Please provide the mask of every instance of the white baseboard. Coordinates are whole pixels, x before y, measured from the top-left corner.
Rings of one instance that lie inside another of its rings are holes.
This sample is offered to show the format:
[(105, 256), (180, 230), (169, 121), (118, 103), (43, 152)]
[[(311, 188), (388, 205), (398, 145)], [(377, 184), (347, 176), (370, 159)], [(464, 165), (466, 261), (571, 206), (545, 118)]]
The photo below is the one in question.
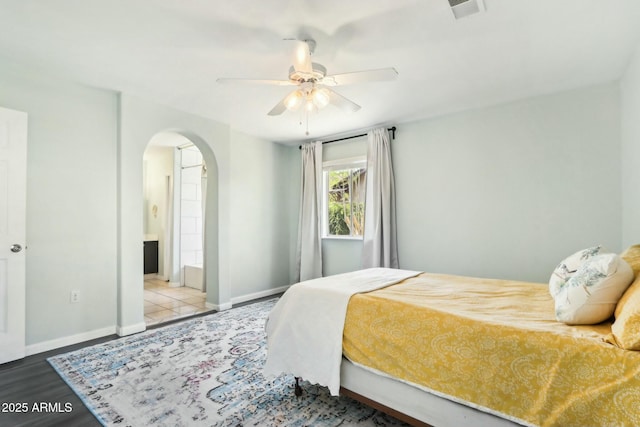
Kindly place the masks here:
[(116, 333), (120, 336), (125, 336), (145, 331), (146, 329), (146, 323), (144, 322), (140, 322), (140, 323), (123, 327), (119, 326), (116, 329)]
[(253, 293), (237, 297), (231, 298), (231, 304), (237, 304), (257, 299), (262, 298), (281, 293), (285, 292), (290, 286), (282, 286), (282, 287), (271, 289), (266, 290)]
[(206, 307), (217, 311), (221, 311), (229, 309), (233, 307), (233, 305), (239, 304), (245, 302), (254, 300), (282, 293), (286, 291), (290, 286), (290, 285), (277, 288), (261, 291), (236, 297), (231, 298), (230, 302), (219, 304), (213, 304), (209, 302), (205, 302)]
[(219, 304), (213, 304), (209, 302), (205, 302), (205, 306), (210, 309), (217, 311), (222, 311), (227, 310), (232, 308), (232, 303), (230, 302)]
[(114, 334), (117, 331), (115, 326), (89, 331), (74, 335), (63, 337), (26, 346), (26, 354), (27, 356), (40, 353), (59, 348), (80, 343), (94, 339)]
[[(27, 356), (63, 347), (80, 343), (109, 335), (116, 334), (120, 336), (125, 336), (145, 331), (147, 325), (143, 322), (123, 327), (117, 326), (113, 326), (64, 337), (29, 345), (25, 349)], [(230, 302), (219, 304), (205, 303), (207, 308), (219, 311), (231, 309), (233, 305), (285, 292), (290, 286), (283, 286), (278, 288), (270, 289), (232, 298)]]
[(229, 309), (231, 309), (234, 305), (249, 301), (250, 301), (282, 293), (286, 291), (290, 286), (290, 285), (280, 287), (257, 292), (236, 297), (231, 298), (230, 302), (219, 304), (213, 304), (209, 302), (205, 302), (205, 306), (210, 309), (218, 311), (223, 311)]

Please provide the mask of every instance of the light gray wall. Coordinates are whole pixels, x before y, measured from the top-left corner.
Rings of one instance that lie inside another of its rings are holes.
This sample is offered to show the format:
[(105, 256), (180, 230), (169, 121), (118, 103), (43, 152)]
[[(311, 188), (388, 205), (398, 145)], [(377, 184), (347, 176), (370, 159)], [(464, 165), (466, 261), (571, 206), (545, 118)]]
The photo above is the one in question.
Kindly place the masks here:
[[(601, 243), (614, 252), (621, 249), (620, 211), (621, 207), (620, 171), (620, 114), (618, 85), (612, 84), (534, 98), (499, 106), (450, 115), (434, 119), (400, 124), (392, 146), (397, 194), (398, 238), (400, 268), (455, 274), (545, 282), (558, 261), (581, 248)], [(324, 274), (333, 274), (360, 268), (361, 241), (323, 241)]]
[(207, 272), (207, 301), (215, 305), (219, 305), (229, 301), (228, 249), (229, 245), (229, 167), (229, 126), (187, 113), (127, 94), (121, 94), (120, 100), (119, 175), (119, 266), (118, 289), (119, 306), (118, 317), (118, 333), (125, 335), (145, 329), (143, 314), (143, 265), (141, 237), (143, 233), (142, 214), (143, 210), (142, 177), (143, 153), (152, 137), (160, 132), (171, 131), (185, 136), (199, 148), (208, 167), (207, 206), (206, 236), (207, 246), (204, 262)]
[[(211, 303), (229, 303), (232, 296), (258, 292), (290, 284), (290, 249), (292, 209), (287, 191), (277, 191), (277, 185), (292, 180), (287, 171), (295, 171), (293, 149), (233, 133), (228, 126), (131, 96), (90, 88), (47, 75), (4, 64), (0, 69), (0, 105), (27, 112), (29, 116), (27, 191), (27, 344), (35, 352), (115, 332), (126, 334), (144, 329), (142, 249), (143, 220), (143, 154), (152, 136), (161, 131), (183, 132), (205, 148), (209, 170), (216, 173), (219, 185), (209, 186), (208, 200), (216, 199), (217, 220), (213, 231), (208, 229), (207, 238), (216, 242), (215, 249), (207, 253), (207, 257), (219, 274), (218, 288), (211, 292)], [(261, 210), (251, 216), (260, 218), (249, 229), (233, 228), (230, 223), (240, 224), (252, 197), (261, 203)], [(241, 248), (269, 248), (271, 256), (263, 256), (254, 251), (247, 256)], [(271, 276), (264, 280), (248, 277), (244, 273), (252, 269)], [(68, 299), (71, 290), (80, 290), (80, 302), (72, 305)], [(231, 160), (231, 140), (235, 143), (235, 162)], [(276, 214), (281, 215), (280, 221), (275, 227)], [(242, 180), (231, 181), (231, 174)], [(238, 259), (230, 259), (233, 250)], [(281, 203), (288, 207), (279, 212)]]
[(622, 241), (624, 247), (640, 243), (640, 45), (639, 45), (621, 82), (622, 128), (622, 154), (621, 163), (622, 177), (621, 181), (623, 198), (622, 203)]
[(333, 143), (325, 144), (323, 146), (323, 160), (324, 162), (360, 156), (366, 156), (367, 152), (367, 137), (363, 136)]
[(613, 83), (605, 85), (529, 99), (513, 103), (400, 126), (393, 149), (397, 194), (399, 252), (400, 264), (404, 268), (456, 274), (546, 282), (554, 266), (567, 255), (581, 248), (600, 243), (613, 251), (620, 251), (620, 116), (618, 85)]
[(329, 238), (322, 240), (323, 266), (323, 275), (327, 276), (361, 269), (362, 247), (363, 243), (361, 239), (333, 239)]
[(289, 195), (277, 188), (288, 179), (287, 172), (290, 164), (288, 152), (292, 149), (235, 132), (226, 125), (128, 95), (121, 95), (120, 180), (120, 268), (119, 287), (121, 302), (119, 323), (126, 334), (136, 330), (143, 321), (139, 307), (142, 303), (142, 253), (136, 246), (142, 233), (142, 155), (149, 140), (158, 132), (171, 130), (188, 137), (201, 151), (207, 165), (209, 176), (217, 178), (217, 185), (208, 182), (207, 192), (206, 248), (205, 259), (207, 287), (207, 302), (225, 309), (235, 298), (258, 293), (290, 284), (288, 246), (290, 221), (287, 210), (281, 210), (281, 205), (286, 205)]
[(291, 179), (291, 152), (296, 152), (297, 148), (272, 143), (236, 132), (231, 133), (230, 213), (230, 268), (231, 298), (237, 298), (290, 284), (290, 273), (289, 252), (291, 225), (289, 203), (291, 196), (287, 190)]
[[(219, 165), (219, 235), (208, 234), (219, 241), (221, 289), (215, 302), (227, 302), (233, 297), (283, 285), (293, 277), (299, 201), (300, 160), (297, 148), (291, 149), (235, 133), (224, 125), (132, 97), (78, 85), (3, 65), (0, 71), (0, 101), (3, 106), (29, 113), (27, 232), (27, 345), (122, 326), (124, 332), (142, 322), (142, 155), (149, 140), (156, 132), (188, 128), (207, 142)], [(626, 243), (637, 243), (640, 202), (637, 195), (638, 173), (633, 161), (638, 158), (638, 128), (633, 119), (639, 113), (638, 54), (622, 85), (622, 149), (619, 90), (615, 83), (424, 121), (400, 124), (393, 148), (398, 194), (400, 260), (402, 267), (451, 273), (545, 281), (558, 260), (577, 249), (597, 242), (620, 251), (622, 235)], [(325, 242), (325, 271), (331, 274), (360, 267), (360, 241)], [(234, 230), (244, 225), (253, 202), (242, 199), (241, 193), (258, 184), (263, 192), (248, 194), (261, 202), (263, 215), (247, 229)], [(253, 267), (272, 278), (272, 284), (248, 276), (247, 271)], [(69, 291), (81, 290), (81, 303), (69, 304)], [(274, 223), (281, 203), (287, 226)], [(253, 251), (253, 247), (283, 252), (277, 257)], [(620, 179), (620, 158), (623, 163), (624, 210)], [(116, 320), (117, 297), (124, 308)], [(279, 193), (273, 184), (288, 182)], [(206, 254), (218, 263), (218, 253)]]
[[(5, 107), (28, 112), (27, 195), (26, 310), (26, 345), (113, 327), (116, 319), (116, 238), (117, 234), (116, 175), (117, 95), (108, 91), (93, 89), (19, 69), (4, 63), (0, 69), (0, 103)], [(70, 290), (80, 290), (80, 303), (70, 304)]]

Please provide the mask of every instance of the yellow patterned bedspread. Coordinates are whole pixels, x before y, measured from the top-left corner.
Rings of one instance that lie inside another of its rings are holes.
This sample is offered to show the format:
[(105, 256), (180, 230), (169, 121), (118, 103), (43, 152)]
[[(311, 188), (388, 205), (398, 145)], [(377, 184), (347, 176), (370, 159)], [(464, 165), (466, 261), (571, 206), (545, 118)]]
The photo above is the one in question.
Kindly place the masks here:
[(591, 326), (567, 326), (555, 320), (553, 303), (546, 285), (519, 282), (433, 274), (424, 274), (380, 290), (353, 296), (349, 302), (343, 338), (343, 352), (350, 360), (472, 406), (524, 424), (544, 426), (640, 426), (640, 352), (622, 350), (603, 341), (611, 329), (609, 323)]

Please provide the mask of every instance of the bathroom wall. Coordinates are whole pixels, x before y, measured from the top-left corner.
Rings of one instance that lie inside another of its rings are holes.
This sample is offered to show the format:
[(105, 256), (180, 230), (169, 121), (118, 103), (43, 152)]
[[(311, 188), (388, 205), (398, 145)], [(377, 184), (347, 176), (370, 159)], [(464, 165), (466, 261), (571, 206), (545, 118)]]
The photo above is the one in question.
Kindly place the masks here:
[(143, 217), (144, 221), (144, 234), (152, 234), (158, 236), (159, 269), (157, 274), (164, 279), (168, 279), (170, 273), (169, 268), (165, 269), (165, 259), (164, 255), (165, 247), (170, 230), (167, 230), (168, 200), (167, 199), (167, 178), (173, 179), (173, 147), (149, 145), (145, 151), (143, 159), (144, 165), (144, 213)]
[(196, 146), (180, 149), (181, 157), (181, 234), (181, 270), (186, 265), (201, 265), (203, 261), (203, 224), (202, 220), (203, 216), (202, 205), (202, 170), (203, 158), (201, 153)]

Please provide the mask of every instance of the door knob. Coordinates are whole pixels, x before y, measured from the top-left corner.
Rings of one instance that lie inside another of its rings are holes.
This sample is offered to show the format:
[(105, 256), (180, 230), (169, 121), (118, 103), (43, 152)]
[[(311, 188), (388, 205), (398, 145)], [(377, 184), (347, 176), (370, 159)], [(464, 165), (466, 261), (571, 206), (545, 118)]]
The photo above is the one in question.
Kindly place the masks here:
[(21, 251), (22, 250), (22, 246), (18, 244), (13, 244), (10, 250), (15, 253), (17, 253)]

